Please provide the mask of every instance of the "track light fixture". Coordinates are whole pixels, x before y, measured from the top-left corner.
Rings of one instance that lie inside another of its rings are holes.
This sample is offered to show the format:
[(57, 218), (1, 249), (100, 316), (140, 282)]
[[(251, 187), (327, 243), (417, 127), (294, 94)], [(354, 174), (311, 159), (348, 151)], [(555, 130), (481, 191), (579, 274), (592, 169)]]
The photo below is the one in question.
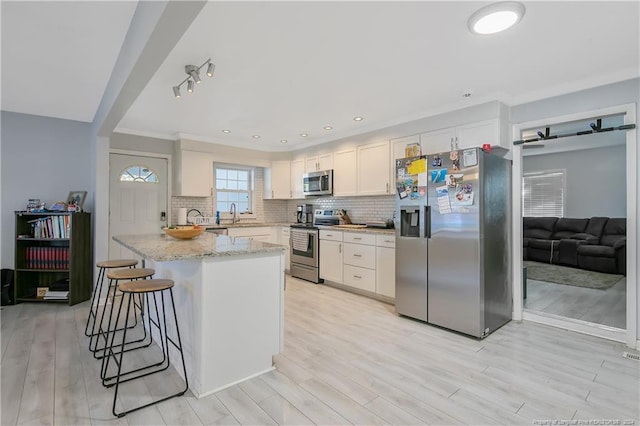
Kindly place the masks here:
[(208, 77), (212, 77), (215, 69), (215, 65), (211, 62), (211, 58), (208, 58), (201, 66), (189, 65), (185, 65), (185, 72), (188, 76), (181, 82), (177, 85), (172, 87), (175, 98), (181, 98), (180, 87), (185, 83), (187, 83), (187, 92), (192, 93), (194, 88), (194, 84), (200, 84), (201, 82), (199, 71), (206, 65), (208, 66), (207, 69), (206, 74)]

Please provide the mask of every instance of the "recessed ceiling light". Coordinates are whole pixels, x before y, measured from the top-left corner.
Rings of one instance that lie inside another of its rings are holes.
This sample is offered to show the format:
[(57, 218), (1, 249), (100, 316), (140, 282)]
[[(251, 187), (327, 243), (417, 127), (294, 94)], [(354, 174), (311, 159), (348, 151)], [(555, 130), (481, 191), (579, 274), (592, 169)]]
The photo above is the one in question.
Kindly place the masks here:
[(332, 126), (324, 126), (323, 128), (326, 130), (331, 130), (333, 129)]
[(255, 139), (258, 139), (262, 136), (258, 135), (253, 135), (252, 137)]
[(284, 144), (288, 143), (288, 141), (283, 139), (284, 140), (280, 140), (280, 142)]
[(466, 99), (470, 98), (472, 95), (472, 93), (470, 92), (467, 92), (463, 93), (462, 97)]
[(362, 121), (363, 119), (363, 117), (362, 117), (356, 116), (358, 117), (354, 117), (353, 120), (356, 121)]
[(302, 137), (306, 137), (309, 135), (306, 133), (301, 133), (300, 136)]
[(231, 133), (231, 131), (227, 129), (222, 130), (223, 133), (228, 133), (226, 134)]
[(520, 21), (525, 13), (525, 6), (518, 2), (507, 1), (498, 3), (491, 4), (476, 11), (468, 20), (468, 28), (473, 33), (483, 35), (492, 34), (506, 30)]

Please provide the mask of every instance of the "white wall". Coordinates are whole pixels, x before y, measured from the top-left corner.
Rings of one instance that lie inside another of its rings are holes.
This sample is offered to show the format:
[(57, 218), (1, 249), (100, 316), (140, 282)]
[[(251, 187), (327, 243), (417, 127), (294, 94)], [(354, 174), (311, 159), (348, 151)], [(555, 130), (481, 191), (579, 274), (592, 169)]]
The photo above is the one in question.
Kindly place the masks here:
[(90, 163), (91, 155), (91, 129), (88, 123), (1, 111), (2, 124), (1, 135), (2, 141), (1, 152), (2, 172), (1, 187), (2, 209), (0, 213), (2, 226), (1, 257), (2, 268), (14, 268), (14, 210), (25, 210), (28, 198), (38, 198), (48, 206), (58, 201), (65, 201), (69, 191), (82, 190), (88, 191), (84, 207), (90, 213), (93, 209), (93, 191), (91, 187), (93, 171)]
[[(625, 145), (619, 145), (608, 148), (601, 148), (523, 157), (523, 173), (550, 170), (565, 169), (566, 191), (565, 217), (572, 218), (586, 218), (594, 216), (617, 217), (626, 217), (626, 187)], [(614, 136), (625, 136), (622, 132)]]

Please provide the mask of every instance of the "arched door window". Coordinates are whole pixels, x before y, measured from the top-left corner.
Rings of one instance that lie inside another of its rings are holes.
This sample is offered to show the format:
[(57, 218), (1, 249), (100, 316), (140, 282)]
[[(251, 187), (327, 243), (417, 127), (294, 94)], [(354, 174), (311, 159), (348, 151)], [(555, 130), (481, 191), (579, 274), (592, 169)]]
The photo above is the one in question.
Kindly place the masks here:
[(147, 167), (143, 165), (135, 165), (127, 168), (121, 173), (120, 180), (122, 182), (131, 182), (154, 183), (159, 183), (157, 175), (154, 171)]

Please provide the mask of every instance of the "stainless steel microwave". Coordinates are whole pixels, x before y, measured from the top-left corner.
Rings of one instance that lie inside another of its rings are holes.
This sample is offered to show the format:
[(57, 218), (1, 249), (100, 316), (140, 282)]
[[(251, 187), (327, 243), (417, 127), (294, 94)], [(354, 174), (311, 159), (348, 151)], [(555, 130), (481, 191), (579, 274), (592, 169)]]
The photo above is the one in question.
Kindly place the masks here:
[(311, 172), (303, 175), (303, 193), (305, 196), (324, 195), (332, 195), (333, 191), (333, 170), (325, 170), (323, 171)]

